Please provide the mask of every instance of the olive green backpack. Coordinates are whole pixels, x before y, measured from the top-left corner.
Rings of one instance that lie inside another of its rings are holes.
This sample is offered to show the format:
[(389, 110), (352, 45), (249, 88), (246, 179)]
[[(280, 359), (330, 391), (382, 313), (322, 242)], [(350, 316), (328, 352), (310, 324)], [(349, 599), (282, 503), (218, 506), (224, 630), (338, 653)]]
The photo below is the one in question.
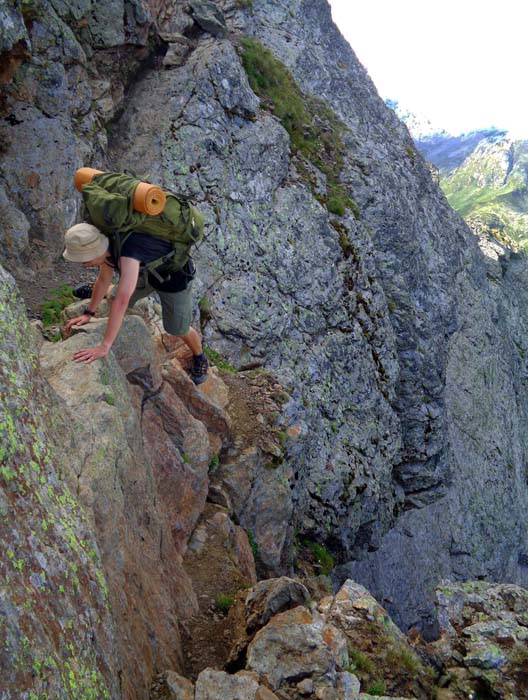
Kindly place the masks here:
[(169, 241), (173, 248), (171, 252), (145, 265), (146, 269), (161, 282), (173, 272), (184, 268), (190, 258), (190, 248), (203, 237), (204, 227), (203, 218), (196, 208), (185, 198), (166, 191), (166, 203), (163, 211), (155, 216), (138, 212), (133, 209), (133, 194), (140, 180), (122, 173), (105, 172), (94, 176), (92, 180), (82, 186), (82, 194), (85, 206), (92, 224), (101, 230), (110, 240), (111, 251), (115, 259), (119, 259), (121, 249), (125, 241), (132, 232), (145, 233)]

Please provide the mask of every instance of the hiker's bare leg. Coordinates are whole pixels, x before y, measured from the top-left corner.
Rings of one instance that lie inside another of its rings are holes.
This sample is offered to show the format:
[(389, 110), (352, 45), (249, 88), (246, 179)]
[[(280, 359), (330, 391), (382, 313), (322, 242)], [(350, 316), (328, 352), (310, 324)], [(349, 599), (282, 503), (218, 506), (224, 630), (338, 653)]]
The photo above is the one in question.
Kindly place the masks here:
[(179, 336), (186, 344), (190, 348), (194, 355), (200, 355), (202, 352), (202, 344), (199, 335), (195, 329), (189, 326), (189, 329), (186, 333)]

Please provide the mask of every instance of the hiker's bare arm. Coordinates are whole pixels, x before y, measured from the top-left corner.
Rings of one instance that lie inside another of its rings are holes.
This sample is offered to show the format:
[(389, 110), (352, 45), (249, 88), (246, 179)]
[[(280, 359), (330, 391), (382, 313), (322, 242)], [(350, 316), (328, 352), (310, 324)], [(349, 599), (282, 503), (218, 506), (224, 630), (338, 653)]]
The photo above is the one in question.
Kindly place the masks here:
[[(113, 271), (111, 267), (105, 264), (100, 266), (98, 276), (93, 288), (92, 295), (88, 303), (88, 308), (93, 311), (95, 311), (105, 295), (112, 280)], [(73, 326), (80, 325), (84, 325), (91, 320), (91, 316), (83, 314), (69, 320), (64, 327), (65, 331), (68, 331)]]
[(115, 297), (112, 303), (103, 341), (99, 345), (92, 348), (84, 348), (74, 353), (73, 359), (78, 362), (90, 362), (106, 355), (113, 343), (120, 329), (130, 298), (136, 287), (139, 271), (140, 262), (132, 258), (120, 257), (120, 277), (116, 292)]

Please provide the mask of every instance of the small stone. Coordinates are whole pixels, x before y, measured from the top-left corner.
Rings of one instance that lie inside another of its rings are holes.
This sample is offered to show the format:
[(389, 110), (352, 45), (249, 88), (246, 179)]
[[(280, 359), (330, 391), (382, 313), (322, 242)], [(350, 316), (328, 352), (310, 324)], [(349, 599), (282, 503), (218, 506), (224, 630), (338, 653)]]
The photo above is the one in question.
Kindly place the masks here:
[(182, 44), (170, 44), (166, 54), (163, 59), (163, 66), (166, 68), (170, 68), (182, 66), (185, 61), (186, 57), (189, 52), (189, 48)]
[(194, 684), (188, 679), (181, 676), (173, 671), (166, 671), (165, 678), (166, 684), (169, 691), (169, 696), (170, 700), (193, 700), (194, 696)]
[(338, 694), (335, 688), (326, 686), (321, 687), (317, 687), (315, 690), (315, 697), (319, 700), (338, 700)]
[(255, 700), (278, 700), (278, 696), (265, 686), (264, 685), (260, 685), (256, 692), (255, 696)]
[(207, 540), (207, 533), (204, 527), (200, 527), (195, 530), (192, 536), (188, 546), (190, 550), (197, 553), (202, 550), (204, 545)]
[(360, 690), (360, 681), (355, 675), (349, 672), (343, 672), (338, 674), (337, 679), (337, 689), (339, 694), (340, 700), (357, 700)]
[(298, 690), (301, 695), (309, 695), (313, 693), (314, 685), (312, 679), (308, 678), (299, 682), (297, 685)]
[(255, 672), (247, 670), (241, 670), (235, 673), (235, 675), (241, 677), (245, 677), (249, 678), (258, 682), (259, 680), (259, 676)]
[(299, 425), (292, 425), (287, 428), (287, 433), (290, 438), (295, 439), (300, 435), (301, 431), (301, 426)]

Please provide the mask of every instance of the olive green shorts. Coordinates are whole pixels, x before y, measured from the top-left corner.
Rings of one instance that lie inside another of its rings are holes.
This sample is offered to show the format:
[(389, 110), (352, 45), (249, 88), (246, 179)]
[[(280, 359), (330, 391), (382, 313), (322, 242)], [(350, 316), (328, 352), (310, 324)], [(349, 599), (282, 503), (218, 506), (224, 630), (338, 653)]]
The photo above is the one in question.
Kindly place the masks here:
[(177, 336), (185, 334), (189, 329), (192, 318), (192, 281), (189, 282), (185, 290), (178, 292), (167, 292), (156, 290), (149, 282), (146, 275), (140, 273), (136, 288), (129, 301), (128, 308), (132, 307), (137, 301), (154, 293), (158, 294), (161, 302), (163, 327), (167, 333)]

